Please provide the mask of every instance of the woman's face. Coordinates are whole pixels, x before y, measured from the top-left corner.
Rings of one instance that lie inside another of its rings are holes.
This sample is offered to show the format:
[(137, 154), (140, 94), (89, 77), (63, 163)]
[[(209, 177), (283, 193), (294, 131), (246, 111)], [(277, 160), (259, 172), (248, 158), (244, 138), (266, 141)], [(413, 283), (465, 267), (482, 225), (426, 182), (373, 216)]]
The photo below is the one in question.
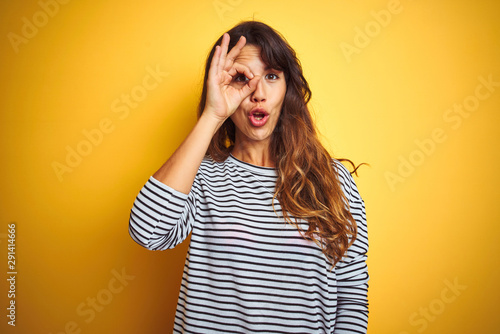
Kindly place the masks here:
[[(250, 69), (254, 76), (260, 76), (257, 86), (254, 92), (245, 98), (231, 117), (236, 127), (235, 140), (235, 144), (269, 141), (272, 134), (276, 126), (280, 113), (286, 90), (286, 85), (284, 72), (269, 68), (262, 60), (260, 53), (261, 49), (253, 45), (245, 45), (238, 56), (236, 57), (235, 62), (244, 65)], [(245, 84), (248, 79), (242, 74), (237, 74), (233, 79), (231, 85), (235, 87), (240, 87)]]

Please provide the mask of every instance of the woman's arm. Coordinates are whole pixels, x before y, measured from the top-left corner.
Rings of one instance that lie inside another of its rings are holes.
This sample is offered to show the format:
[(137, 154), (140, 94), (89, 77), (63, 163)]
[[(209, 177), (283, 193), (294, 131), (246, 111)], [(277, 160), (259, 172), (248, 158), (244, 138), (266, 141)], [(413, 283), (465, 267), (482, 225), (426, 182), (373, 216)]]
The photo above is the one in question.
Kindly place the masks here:
[(152, 177), (150, 177), (136, 198), (131, 211), (129, 225), (129, 233), (133, 240), (143, 247), (152, 250), (163, 250), (173, 248), (185, 240), (191, 231), (193, 227), (196, 204), (197, 180), (193, 186), (193, 191), (188, 195), (177, 191)]
[(190, 192), (192, 185), (199, 167), (206, 153), (209, 144), (214, 134), (223, 122), (221, 122), (217, 119), (209, 114), (204, 112), (192, 130), (183, 142), (161, 168), (153, 174), (154, 178), (159, 181), (182, 193), (187, 194)]
[[(214, 134), (228, 117), (237, 109), (242, 100), (254, 91), (257, 84), (257, 80), (246, 66), (233, 62), (247, 41), (242, 37), (228, 54), (229, 34), (224, 34), (221, 45), (216, 47), (210, 66), (207, 82), (207, 97), (205, 110), (193, 129), (183, 142), (165, 163), (148, 181), (141, 190), (135, 201), (131, 212), (129, 224), (129, 232), (133, 240), (144, 247), (153, 250), (161, 250), (174, 247), (185, 239), (191, 231), (196, 211), (197, 192), (196, 175), (204, 157), (209, 144)], [(253, 78), (240, 88), (231, 87), (232, 78), (237, 72), (242, 73), (249, 78)]]
[(348, 250), (347, 254), (342, 261), (336, 265), (337, 285), (337, 296), (338, 300), (337, 309), (337, 317), (334, 334), (339, 334), (356, 333), (365, 334), (367, 330), (368, 320), (368, 301), (367, 297), (369, 276), (366, 263), (368, 247), (368, 240), (365, 209), (364, 203), (350, 174), (344, 166), (337, 162), (339, 175), (345, 194), (349, 201), (350, 209), (351, 213), (357, 224), (357, 237), (355, 241)]
[[(196, 174), (213, 136), (226, 119), (236, 111), (242, 100), (255, 90), (258, 80), (247, 67), (234, 62), (246, 42), (245, 37), (242, 36), (235, 46), (227, 53), (230, 37), (225, 32), (220, 46), (216, 46), (208, 74), (206, 107), (197, 123), (191, 132), (175, 152), (153, 176), (157, 180), (184, 194), (189, 193)], [(244, 87), (238, 88), (231, 86), (232, 78), (238, 73), (243, 73), (250, 79)]]

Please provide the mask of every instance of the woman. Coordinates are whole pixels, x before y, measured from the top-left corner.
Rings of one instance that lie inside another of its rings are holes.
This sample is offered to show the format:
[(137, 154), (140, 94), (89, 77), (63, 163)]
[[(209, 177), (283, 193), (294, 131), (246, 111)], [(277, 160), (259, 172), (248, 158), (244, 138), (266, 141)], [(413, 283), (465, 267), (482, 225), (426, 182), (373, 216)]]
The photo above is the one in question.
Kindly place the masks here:
[(278, 33), (263, 23), (251, 21), (241, 23), (222, 36), (215, 44), (207, 60), (198, 121), (189, 135), (162, 167), (148, 180), (135, 201), (130, 217), (130, 234), (137, 243), (151, 250), (161, 250), (175, 247), (191, 234), (175, 319), (174, 333), (366, 333), (368, 312), (366, 252), (368, 248), (364, 204), (347, 169), (327, 153), (318, 140), (307, 106), (311, 94), (295, 52)]

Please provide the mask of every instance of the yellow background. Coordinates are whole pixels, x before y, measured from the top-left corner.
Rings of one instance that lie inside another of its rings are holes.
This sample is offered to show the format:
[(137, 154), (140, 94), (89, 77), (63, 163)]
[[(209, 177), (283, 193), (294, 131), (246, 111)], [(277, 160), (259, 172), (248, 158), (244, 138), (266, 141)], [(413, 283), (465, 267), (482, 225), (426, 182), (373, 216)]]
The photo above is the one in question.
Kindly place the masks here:
[[(499, 137), (500, 87), (481, 87), (480, 77), (500, 83), (500, 5), (498, 1), (432, 0), (379, 0), (280, 1), (276, 0), (138, 1), (73, 1), (48, 8), (52, 15), (43, 14), (42, 3), (55, 3), (49, 0), (0, 2), (1, 70), (0, 128), (1, 138), (0, 222), (1, 278), (7, 275), (7, 223), (17, 222), (16, 327), (7, 326), (7, 280), (0, 283), (1, 333), (169, 333), (171, 329), (187, 243), (171, 251), (150, 252), (135, 244), (128, 235), (128, 215), (135, 196), (148, 177), (164, 162), (193, 126), (206, 54), (215, 40), (240, 20), (254, 18), (268, 23), (284, 35), (297, 52), (313, 92), (312, 106), (325, 144), (337, 156), (371, 164), (361, 168), (357, 182), (366, 203), (369, 228), (370, 310), (369, 334), (455, 333), (498, 333), (499, 267)], [(111, 106), (125, 94), (140, 94), (148, 69), (158, 69), (164, 75), (126, 117)], [(78, 148), (88, 154), (58, 178), (52, 164), (66, 165), (67, 150)], [(94, 145), (85, 147), (85, 132), (98, 128), (103, 121), (108, 132)], [(483, 98), (465, 118), (448, 109), (473, 102), (477, 88)], [(376, 21), (377, 13), (395, 9), (382, 25)], [(113, 273), (124, 271), (129, 278), (120, 284)], [(91, 319), (91, 300), (101, 301)], [(37, 32), (22, 26), (37, 21)], [(458, 290), (452, 291), (447, 285), (459, 284)], [(440, 134), (436, 140), (431, 134), (437, 130)]]

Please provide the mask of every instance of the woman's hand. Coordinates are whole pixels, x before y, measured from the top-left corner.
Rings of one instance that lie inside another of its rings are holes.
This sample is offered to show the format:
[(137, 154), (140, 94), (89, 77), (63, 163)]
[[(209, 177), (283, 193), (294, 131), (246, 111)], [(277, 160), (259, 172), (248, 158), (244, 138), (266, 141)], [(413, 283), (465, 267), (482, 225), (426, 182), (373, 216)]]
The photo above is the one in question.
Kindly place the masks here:
[[(234, 61), (246, 43), (246, 38), (242, 35), (236, 45), (227, 54), (230, 36), (225, 32), (220, 46), (216, 46), (208, 74), (207, 85), (207, 94), (204, 113), (203, 114), (207, 113), (212, 115), (222, 122), (224, 121), (234, 113), (242, 101), (255, 90), (258, 80), (247, 67)], [(249, 79), (244, 85), (230, 85), (234, 77), (242, 74)]]

